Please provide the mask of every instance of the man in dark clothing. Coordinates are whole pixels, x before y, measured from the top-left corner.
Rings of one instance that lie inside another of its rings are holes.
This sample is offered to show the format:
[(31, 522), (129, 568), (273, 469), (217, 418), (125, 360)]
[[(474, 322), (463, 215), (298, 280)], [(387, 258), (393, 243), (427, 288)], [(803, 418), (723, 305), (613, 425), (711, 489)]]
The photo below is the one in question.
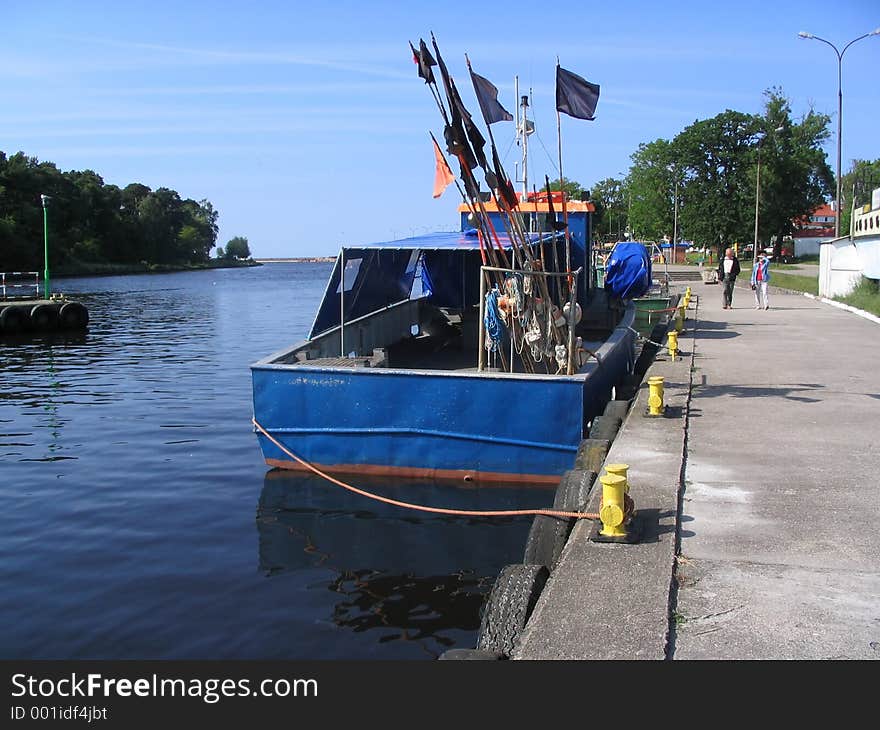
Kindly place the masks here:
[(740, 272), (740, 264), (737, 257), (733, 253), (732, 248), (727, 248), (724, 257), (719, 264), (718, 271), (718, 275), (719, 281), (723, 282), (722, 302), (724, 309), (731, 309), (733, 292), (736, 278)]

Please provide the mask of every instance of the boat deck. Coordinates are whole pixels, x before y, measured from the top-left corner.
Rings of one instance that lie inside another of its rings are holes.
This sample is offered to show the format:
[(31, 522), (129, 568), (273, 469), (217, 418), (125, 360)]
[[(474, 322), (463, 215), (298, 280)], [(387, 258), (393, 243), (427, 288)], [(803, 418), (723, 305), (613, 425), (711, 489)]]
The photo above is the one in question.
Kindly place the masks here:
[[(433, 370), (453, 372), (478, 372), (477, 363), (477, 352), (475, 348), (462, 348), (459, 343), (428, 337), (420, 337), (404, 342), (398, 343), (386, 349), (382, 354), (376, 353), (372, 356), (343, 357), (339, 356), (287, 361), (289, 365), (319, 368), (380, 368), (418, 370)], [(595, 352), (604, 344), (602, 339), (583, 340), (583, 347), (590, 353)], [(486, 367), (485, 372), (503, 372), (499, 361)], [(514, 372), (523, 373), (521, 358), (517, 355), (514, 359)], [(546, 369), (550, 372), (555, 372), (556, 367), (555, 363)], [(536, 372), (543, 372), (544, 368), (539, 364)], [(509, 358), (509, 349), (504, 352)]]
[(327, 357), (289, 363), (295, 366), (324, 367), (348, 367), (352, 368), (363, 367), (375, 367), (375, 365), (371, 365), (371, 358), (367, 357)]

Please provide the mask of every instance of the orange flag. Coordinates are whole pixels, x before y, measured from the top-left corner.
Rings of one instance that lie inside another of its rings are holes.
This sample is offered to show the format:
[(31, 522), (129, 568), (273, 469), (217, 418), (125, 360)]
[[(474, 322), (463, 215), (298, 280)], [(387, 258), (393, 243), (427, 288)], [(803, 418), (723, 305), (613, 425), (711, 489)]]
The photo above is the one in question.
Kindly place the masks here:
[(433, 194), (433, 198), (439, 198), (448, 186), (453, 182), (455, 178), (438, 145), (435, 138), (431, 134), (434, 147), (434, 151), (436, 164)]

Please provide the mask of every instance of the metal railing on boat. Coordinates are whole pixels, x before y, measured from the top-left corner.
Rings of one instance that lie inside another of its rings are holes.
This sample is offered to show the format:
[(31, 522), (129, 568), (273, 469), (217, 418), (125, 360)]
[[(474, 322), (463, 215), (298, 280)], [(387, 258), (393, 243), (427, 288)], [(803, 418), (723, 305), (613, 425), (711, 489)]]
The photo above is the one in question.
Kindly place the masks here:
[[(572, 375), (575, 371), (575, 308), (578, 276), (583, 272), (583, 266), (574, 271), (550, 272), (539, 270), (528, 270), (487, 266), (481, 266), (480, 286), (479, 335), (479, 342), (478, 371), (483, 372), (487, 366), (486, 332), (485, 321), (488, 272), (514, 275), (531, 276), (542, 276), (546, 278), (560, 278), (565, 277), (570, 280), (570, 284), (567, 319), (568, 328), (567, 337), (567, 374)], [(513, 372), (513, 358), (511, 353), (509, 371)], [(545, 306), (550, 310), (552, 304), (548, 302)], [(511, 333), (511, 348), (513, 348), (513, 337)]]

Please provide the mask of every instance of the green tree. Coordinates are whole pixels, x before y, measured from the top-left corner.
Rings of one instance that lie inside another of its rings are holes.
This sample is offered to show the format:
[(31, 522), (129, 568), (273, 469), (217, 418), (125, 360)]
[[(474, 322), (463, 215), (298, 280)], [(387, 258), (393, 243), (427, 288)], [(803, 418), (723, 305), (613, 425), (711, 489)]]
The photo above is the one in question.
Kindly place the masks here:
[(721, 250), (739, 240), (748, 240), (747, 234), (751, 218), (749, 212), (754, 201), (754, 185), (748, 174), (751, 169), (752, 136), (755, 130), (755, 122), (752, 116), (731, 110), (727, 110), (712, 119), (697, 121), (684, 130), (673, 140), (684, 183), (679, 192), (681, 203), (679, 218), (681, 224), (695, 241)]
[(138, 216), (143, 235), (143, 243), (147, 261), (165, 264), (179, 263), (187, 259), (179, 253), (178, 234), (183, 224), (182, 203), (177, 192), (163, 187), (149, 194), (138, 203)]
[(245, 259), (250, 258), (251, 254), (248, 243), (248, 239), (246, 237), (236, 236), (228, 241), (226, 245), (226, 257), (230, 259)]
[(188, 199), (183, 201), (182, 208), (184, 222), (178, 233), (178, 253), (189, 261), (202, 262), (209, 260), (210, 250), (215, 246), (218, 229), (217, 220), (218, 214), (208, 200), (203, 200), (198, 203)]
[(758, 190), (758, 166), (760, 160), (759, 243), (773, 241), (778, 253), (784, 238), (792, 232), (794, 221), (812, 212), (828, 195), (833, 185), (833, 177), (821, 146), (828, 136), (828, 117), (811, 111), (798, 120), (793, 120), (789, 103), (780, 90), (775, 88), (765, 91), (765, 107), (763, 115), (748, 115), (730, 109), (711, 119), (693, 122), (670, 142), (663, 140), (642, 144), (633, 156), (627, 183), (632, 228), (642, 235), (655, 239), (673, 232), (677, 181), (678, 185), (678, 228), (701, 245), (723, 248), (735, 242), (751, 242), (754, 237), (755, 207)]
[[(779, 89), (773, 88), (765, 92), (766, 103), (763, 116), (755, 118), (759, 141), (753, 147), (754, 168), (753, 187), (757, 192), (757, 157), (761, 158), (758, 246), (762, 249), (772, 241), (775, 255), (780, 256), (783, 240), (793, 232), (796, 221), (809, 215), (831, 194), (834, 187), (834, 178), (821, 146), (828, 138), (829, 117), (811, 110), (797, 122), (792, 120), (790, 104)], [(751, 208), (754, 212), (754, 193)], [(752, 239), (755, 226), (752, 222)]]
[(43, 225), (42, 194), (50, 196), (48, 222), (50, 260), (53, 265), (78, 262), (149, 263), (183, 264), (206, 261), (216, 242), (218, 213), (208, 201), (181, 200), (178, 193), (168, 188), (153, 190), (141, 183), (132, 183), (123, 188), (106, 184), (99, 174), (91, 170), (62, 172), (52, 163), (40, 161), (21, 152), (8, 156), (0, 150), (0, 260), (5, 270), (32, 270), (41, 268), (43, 257)]
[(4, 270), (41, 269), (43, 260), (43, 215), (41, 195), (46, 194), (52, 197), (53, 212), (63, 215), (50, 215), (48, 219), (50, 240), (54, 242), (50, 253), (56, 262), (65, 260), (69, 244), (67, 240), (63, 201), (64, 179), (61, 173), (53, 163), (41, 163), (36, 157), (28, 157), (22, 151), (7, 157), (0, 154), (0, 219), (6, 219), (0, 230), (0, 247)]
[(628, 178), (628, 209), (629, 223), (633, 231), (638, 231), (639, 237), (649, 240), (659, 240), (666, 235), (672, 240), (674, 225), (674, 198), (676, 171), (676, 156), (672, 145), (668, 140), (659, 139), (653, 142), (641, 144), (631, 158), (633, 163)]
[(615, 240), (622, 235), (629, 223), (626, 219), (627, 209), (627, 194), (626, 181), (612, 178), (607, 178), (596, 183), (592, 190), (592, 200), (597, 209), (594, 224), (594, 231), (597, 237), (601, 236)]

